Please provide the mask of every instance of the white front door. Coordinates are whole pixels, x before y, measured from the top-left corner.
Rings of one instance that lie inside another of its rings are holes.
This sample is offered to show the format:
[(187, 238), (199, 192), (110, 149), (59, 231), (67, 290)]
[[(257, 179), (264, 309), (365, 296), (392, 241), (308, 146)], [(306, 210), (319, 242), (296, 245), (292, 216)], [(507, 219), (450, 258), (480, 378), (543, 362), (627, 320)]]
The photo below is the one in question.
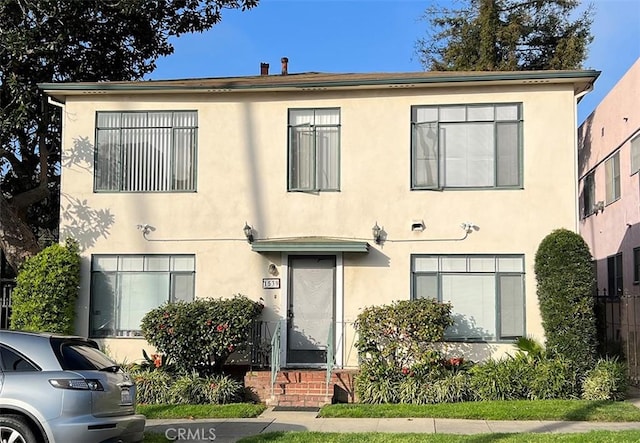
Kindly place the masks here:
[(328, 346), (333, 345), (334, 341), (332, 326), (335, 320), (336, 278), (336, 255), (323, 255), (321, 256), (289, 256), (289, 287), (287, 318), (287, 366), (314, 366), (326, 364)]

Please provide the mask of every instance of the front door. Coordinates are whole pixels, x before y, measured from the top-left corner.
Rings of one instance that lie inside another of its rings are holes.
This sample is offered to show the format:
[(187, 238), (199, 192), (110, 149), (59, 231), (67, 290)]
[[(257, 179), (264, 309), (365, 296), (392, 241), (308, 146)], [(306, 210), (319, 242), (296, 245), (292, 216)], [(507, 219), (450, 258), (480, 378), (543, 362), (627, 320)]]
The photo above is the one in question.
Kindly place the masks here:
[(333, 342), (333, 337), (329, 338), (329, 334), (333, 331), (336, 277), (336, 256), (291, 256), (289, 260), (289, 282), (287, 348), (287, 366), (312, 366), (326, 364), (328, 345)]

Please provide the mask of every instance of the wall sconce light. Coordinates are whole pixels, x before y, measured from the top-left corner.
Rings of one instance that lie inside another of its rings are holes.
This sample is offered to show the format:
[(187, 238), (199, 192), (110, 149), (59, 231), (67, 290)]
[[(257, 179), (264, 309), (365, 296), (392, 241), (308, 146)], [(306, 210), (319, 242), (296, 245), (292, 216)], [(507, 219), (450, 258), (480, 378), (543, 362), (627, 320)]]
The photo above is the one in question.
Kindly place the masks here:
[(382, 240), (382, 232), (383, 228), (382, 228), (378, 225), (376, 220), (376, 222), (372, 229), (373, 238), (375, 243), (377, 244), (381, 244)]
[(145, 224), (137, 224), (136, 227), (142, 234), (145, 239), (146, 237), (150, 232), (155, 231), (154, 227), (148, 224), (144, 223)]
[(411, 226), (411, 231), (415, 231), (420, 232), (424, 231), (426, 226), (423, 220), (413, 220)]
[(474, 230), (479, 230), (479, 227), (473, 223), (467, 222), (465, 222), (460, 225), (463, 230), (468, 234), (472, 232)]
[(253, 230), (251, 226), (246, 222), (245, 221), (245, 225), (243, 229), (244, 234), (248, 242), (248, 243), (252, 243), (254, 241)]

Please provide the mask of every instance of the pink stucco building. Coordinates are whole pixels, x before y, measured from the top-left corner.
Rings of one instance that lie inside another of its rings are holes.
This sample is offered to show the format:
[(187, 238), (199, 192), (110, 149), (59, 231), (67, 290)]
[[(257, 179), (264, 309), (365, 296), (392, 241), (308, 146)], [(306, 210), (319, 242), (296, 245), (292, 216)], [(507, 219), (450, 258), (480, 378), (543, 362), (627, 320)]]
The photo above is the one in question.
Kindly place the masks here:
[(590, 247), (597, 270), (597, 285), (599, 300), (607, 302), (600, 305), (607, 308), (600, 313), (607, 322), (607, 339), (619, 341), (628, 348), (636, 342), (635, 331), (640, 323), (640, 309), (638, 319), (634, 313), (635, 300), (640, 301), (640, 96), (640, 59), (638, 59), (579, 128), (578, 136), (580, 232)]

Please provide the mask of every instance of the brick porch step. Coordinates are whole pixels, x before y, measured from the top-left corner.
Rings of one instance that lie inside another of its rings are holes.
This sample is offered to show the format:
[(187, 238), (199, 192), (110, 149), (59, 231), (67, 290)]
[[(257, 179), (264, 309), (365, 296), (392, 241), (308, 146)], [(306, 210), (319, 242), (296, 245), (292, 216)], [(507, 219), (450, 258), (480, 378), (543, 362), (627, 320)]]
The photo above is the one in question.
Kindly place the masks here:
[(256, 400), (272, 406), (320, 407), (327, 404), (354, 402), (354, 377), (357, 371), (351, 370), (334, 370), (331, 375), (330, 381), (327, 387), (326, 371), (321, 369), (284, 369), (278, 372), (272, 394), (271, 377), (271, 371), (251, 371), (244, 376), (245, 386), (251, 391)]

